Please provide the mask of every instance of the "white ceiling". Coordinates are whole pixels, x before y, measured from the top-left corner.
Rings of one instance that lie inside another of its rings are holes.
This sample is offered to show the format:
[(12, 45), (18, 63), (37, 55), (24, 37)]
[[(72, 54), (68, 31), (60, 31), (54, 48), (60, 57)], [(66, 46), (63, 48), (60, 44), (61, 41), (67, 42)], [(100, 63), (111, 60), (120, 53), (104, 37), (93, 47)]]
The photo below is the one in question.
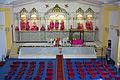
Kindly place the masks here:
[[(56, 1), (60, 1), (58, 2), (63, 1), (67, 1), (68, 2), (77, 1), (75, 2), (83, 1), (83, 0), (0, 0), (0, 4), (7, 4), (16, 5), (24, 3), (33, 2), (38, 2), (36, 1), (43, 2)], [(84, 1), (89, 2), (99, 4), (112, 3), (110, 4), (114, 3), (113, 4), (117, 2), (120, 2), (120, 0), (85, 0)]]

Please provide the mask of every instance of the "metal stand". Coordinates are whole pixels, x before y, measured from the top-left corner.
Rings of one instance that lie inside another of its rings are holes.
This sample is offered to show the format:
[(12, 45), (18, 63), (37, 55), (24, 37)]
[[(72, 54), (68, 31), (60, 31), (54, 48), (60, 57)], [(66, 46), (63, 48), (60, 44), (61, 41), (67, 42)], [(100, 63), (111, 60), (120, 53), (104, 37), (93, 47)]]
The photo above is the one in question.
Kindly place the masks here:
[(103, 60), (103, 48), (101, 48), (101, 60)]
[(110, 62), (111, 50), (111, 48), (107, 48), (107, 62)]

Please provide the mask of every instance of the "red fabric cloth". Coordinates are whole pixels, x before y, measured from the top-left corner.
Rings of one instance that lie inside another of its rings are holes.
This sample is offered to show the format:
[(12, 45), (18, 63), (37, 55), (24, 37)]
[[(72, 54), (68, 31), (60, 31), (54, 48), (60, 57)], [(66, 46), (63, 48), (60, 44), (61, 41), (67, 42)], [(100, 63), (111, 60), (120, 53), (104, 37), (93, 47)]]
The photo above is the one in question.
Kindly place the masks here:
[(29, 30), (30, 28), (29, 22), (27, 21), (28, 22), (21, 21), (20, 24), (21, 30)]
[(16, 26), (15, 30), (19, 30), (20, 29)]
[(60, 30), (64, 30), (65, 25), (64, 27), (64, 21), (61, 21), (60, 25), (61, 24)]
[(47, 27), (47, 30), (51, 30), (49, 24)]
[(29, 22), (27, 20), (26, 25), (26, 30), (29, 30), (30, 28)]
[(53, 30), (54, 28), (54, 22), (52, 21), (50, 21), (50, 29)]
[(21, 30), (25, 30), (25, 22), (21, 21), (20, 24)]
[(85, 25), (87, 30), (93, 30), (93, 22), (91, 21), (87, 21)]
[(40, 30), (43, 31), (45, 31), (45, 29), (43, 25)]
[(78, 23), (78, 25), (77, 29), (83, 29), (83, 24), (82, 23)]
[(59, 27), (59, 22), (57, 21), (55, 21), (55, 29), (57, 30)]

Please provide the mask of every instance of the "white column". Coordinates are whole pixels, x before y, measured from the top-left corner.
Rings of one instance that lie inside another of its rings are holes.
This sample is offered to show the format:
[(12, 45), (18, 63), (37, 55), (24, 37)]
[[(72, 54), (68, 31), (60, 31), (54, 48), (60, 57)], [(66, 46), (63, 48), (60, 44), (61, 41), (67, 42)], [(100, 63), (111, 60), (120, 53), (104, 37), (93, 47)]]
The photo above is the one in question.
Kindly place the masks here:
[(21, 31), (20, 23), (20, 19), (18, 19), (18, 23), (19, 31)]
[(1, 15), (0, 20), (0, 38), (1, 36), (0, 41), (0, 61), (4, 59), (2, 58), (5, 57), (7, 52), (6, 43), (6, 36), (5, 27), (4, 16), (4, 12), (1, 12), (0, 10), (0, 17)]

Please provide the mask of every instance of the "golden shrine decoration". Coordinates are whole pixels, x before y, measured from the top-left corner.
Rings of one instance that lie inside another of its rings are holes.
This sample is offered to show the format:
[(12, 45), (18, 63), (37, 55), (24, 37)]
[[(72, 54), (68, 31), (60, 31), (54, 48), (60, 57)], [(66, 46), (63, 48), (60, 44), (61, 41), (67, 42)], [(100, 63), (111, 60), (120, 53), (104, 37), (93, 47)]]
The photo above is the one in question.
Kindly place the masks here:
[(79, 20), (84, 18), (84, 12), (81, 8), (77, 8), (79, 9), (76, 11), (77, 16), (76, 19), (80, 19)]
[(28, 15), (28, 11), (24, 8), (19, 12), (20, 14), (21, 19), (22, 18), (26, 18)]
[(56, 4), (54, 8), (53, 6), (53, 8), (48, 10), (45, 14), (46, 15), (50, 13), (63, 13), (68, 14), (70, 13), (66, 13), (68, 12), (64, 9), (58, 6), (60, 5)]
[(94, 17), (94, 11), (90, 8), (89, 7), (86, 11), (86, 18), (89, 19), (93, 19)]

